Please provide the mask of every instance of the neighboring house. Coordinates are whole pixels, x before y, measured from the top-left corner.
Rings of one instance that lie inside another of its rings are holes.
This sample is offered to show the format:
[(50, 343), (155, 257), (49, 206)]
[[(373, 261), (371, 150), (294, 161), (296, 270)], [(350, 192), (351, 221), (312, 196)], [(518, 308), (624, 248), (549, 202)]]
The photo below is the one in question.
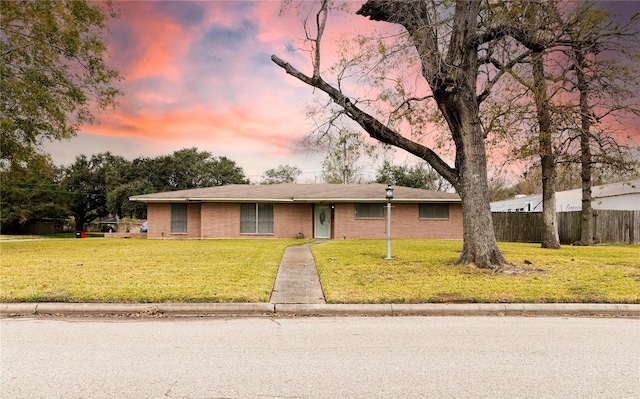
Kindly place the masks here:
[[(299, 237), (329, 239), (378, 239), (387, 237), (385, 184), (351, 185), (304, 184), (279, 184), (275, 185), (231, 185), (133, 196), (129, 200), (147, 203), (148, 238), (239, 238), (256, 237), (289, 238)], [(393, 238), (462, 239), (462, 210), (460, 197), (455, 194), (402, 187), (394, 187), (391, 216), (392, 222), (391, 232)]]
[[(592, 187), (592, 205), (593, 209), (605, 210), (640, 210), (640, 180), (610, 184)], [(491, 212), (542, 212), (542, 194), (537, 194), (528, 196), (520, 195), (515, 198), (501, 201), (491, 202)], [(556, 192), (556, 208), (557, 212), (581, 211), (582, 207), (582, 193), (581, 189), (575, 189), (566, 191)]]
[(60, 220), (56, 220), (48, 218), (44, 218), (29, 222), (24, 225), (19, 226), (18, 230), (12, 233), (25, 234), (29, 234), (40, 235), (60, 233), (64, 231), (64, 221)]

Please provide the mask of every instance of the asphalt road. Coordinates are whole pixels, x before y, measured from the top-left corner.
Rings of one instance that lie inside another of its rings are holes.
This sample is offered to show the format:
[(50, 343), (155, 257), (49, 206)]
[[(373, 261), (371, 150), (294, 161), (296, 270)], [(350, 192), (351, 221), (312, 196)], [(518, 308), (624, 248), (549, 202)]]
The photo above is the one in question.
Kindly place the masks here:
[(454, 317), (300, 318), (257, 318), (204, 319), (0, 319), (1, 357), (0, 398), (188, 398), (192, 399), (223, 398), (640, 398), (640, 320), (607, 318)]

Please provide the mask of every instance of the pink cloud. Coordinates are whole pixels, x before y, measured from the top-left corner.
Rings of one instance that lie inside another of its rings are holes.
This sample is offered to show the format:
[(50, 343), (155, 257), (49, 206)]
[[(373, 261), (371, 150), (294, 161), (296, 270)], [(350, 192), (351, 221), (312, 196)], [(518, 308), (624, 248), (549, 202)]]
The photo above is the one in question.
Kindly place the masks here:
[(189, 27), (180, 26), (166, 16), (158, 13), (154, 9), (154, 2), (130, 1), (118, 3), (121, 12), (120, 17), (112, 22), (111, 30), (116, 32), (121, 28), (129, 32), (127, 43), (122, 43), (120, 48), (110, 50), (114, 52), (122, 50), (122, 45), (130, 48), (126, 50), (132, 54), (127, 63), (117, 65), (125, 76), (126, 80), (131, 81), (152, 76), (159, 76), (174, 80), (179, 79), (181, 67), (180, 63), (184, 58), (184, 40), (189, 38)]
[[(123, 149), (122, 142), (130, 138), (135, 156), (140, 156), (140, 148), (157, 155), (158, 149), (196, 147), (222, 155), (235, 154), (240, 167), (245, 162), (258, 169), (260, 163), (278, 162), (273, 167), (294, 158), (294, 142), (310, 130), (309, 122), (303, 116), (303, 106), (312, 102), (314, 94), (310, 88), (287, 74), (268, 58), (275, 53), (308, 73), (311, 69), (308, 54), (300, 51), (288, 52), (286, 45), (298, 46), (304, 35), (299, 15), (294, 11), (279, 17), (280, 1), (222, 1), (188, 2), (127, 1), (118, 3), (122, 16), (109, 24), (113, 33), (108, 43), (112, 63), (126, 77), (121, 84), (124, 94), (117, 109), (98, 114), (100, 124), (82, 127), (83, 135), (95, 137), (97, 143), (104, 147), (111, 137)], [(339, 40), (375, 29), (388, 29), (392, 25), (373, 22), (353, 14), (362, 2), (353, 2), (351, 14), (339, 14), (330, 19), (323, 49), (323, 63), (326, 68), (336, 60), (336, 47)], [(109, 149), (96, 147), (91, 151), (98, 152)], [(637, 127), (632, 134), (638, 135)]]

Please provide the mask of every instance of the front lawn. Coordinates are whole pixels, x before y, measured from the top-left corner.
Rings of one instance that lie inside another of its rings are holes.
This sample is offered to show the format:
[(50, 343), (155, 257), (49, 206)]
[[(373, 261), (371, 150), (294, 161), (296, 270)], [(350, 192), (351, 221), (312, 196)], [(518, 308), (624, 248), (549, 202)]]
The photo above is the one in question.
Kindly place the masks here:
[[(489, 271), (450, 265), (457, 257), (462, 247), (461, 241), (393, 240), (393, 260), (386, 260), (386, 240), (336, 240), (312, 246), (327, 301), (333, 303), (528, 302), (532, 303), (561, 302), (640, 303), (640, 245), (581, 247), (563, 246), (562, 250), (544, 250), (537, 244), (499, 243), (507, 259), (523, 267), (524, 273), (513, 275), (494, 274)], [(96, 238), (38, 241), (0, 242), (0, 302), (34, 302), (38, 301), (147, 303), (154, 302), (268, 302), (278, 267), (285, 247), (309, 241), (283, 240), (161, 240)]]
[(115, 302), (138, 303), (161, 302), (268, 302), (277, 270), (285, 248), (290, 245), (302, 243), (294, 240), (200, 240), (170, 241), (135, 239), (100, 239), (96, 238), (38, 241), (0, 242), (2, 257), (0, 269), (0, 302), (29, 302), (46, 301), (69, 302)]
[(387, 303), (476, 302), (537, 303), (554, 302), (593, 303), (640, 303), (640, 246), (634, 245), (582, 247), (564, 246), (559, 250), (542, 249), (539, 244), (499, 243), (499, 247), (509, 261), (523, 267), (524, 273), (513, 275), (494, 274), (490, 271), (452, 265), (462, 248), (462, 241), (408, 240), (393, 240), (392, 247), (393, 260), (386, 260), (386, 240), (341, 241), (337, 240), (312, 246), (327, 302), (334, 303)]

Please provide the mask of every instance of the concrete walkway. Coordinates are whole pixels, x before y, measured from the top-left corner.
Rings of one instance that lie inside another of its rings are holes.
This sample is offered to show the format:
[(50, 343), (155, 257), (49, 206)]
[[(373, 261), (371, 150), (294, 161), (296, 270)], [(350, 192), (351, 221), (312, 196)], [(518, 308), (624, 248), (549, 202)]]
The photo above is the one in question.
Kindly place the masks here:
[(325, 299), (314, 259), (310, 249), (311, 244), (296, 245), (286, 248), (278, 270), (270, 300), (271, 304), (326, 304)]

